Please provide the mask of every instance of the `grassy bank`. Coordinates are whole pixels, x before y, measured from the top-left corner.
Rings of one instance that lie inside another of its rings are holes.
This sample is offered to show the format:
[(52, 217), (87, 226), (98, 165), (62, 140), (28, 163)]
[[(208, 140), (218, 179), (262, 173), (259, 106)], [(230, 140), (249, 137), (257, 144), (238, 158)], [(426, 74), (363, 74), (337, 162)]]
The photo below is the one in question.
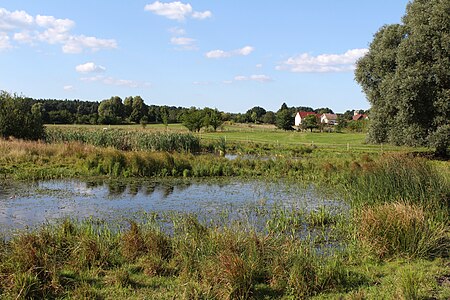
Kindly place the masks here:
[[(446, 300), (450, 294), (450, 288), (441, 282), (447, 281), (448, 261), (442, 252), (435, 252), (434, 248), (445, 247), (444, 240), (429, 242), (433, 247), (412, 258), (408, 249), (386, 254), (385, 260), (373, 255), (373, 251), (360, 245), (372, 235), (363, 230), (358, 236), (352, 235), (352, 227), (342, 217), (320, 218), (321, 213), (290, 212), (288, 217), (282, 213), (274, 213), (263, 231), (243, 225), (245, 221), (219, 227), (198, 222), (194, 216), (173, 215), (167, 218), (173, 225), (173, 230), (169, 235), (154, 216), (141, 224), (132, 223), (118, 231), (95, 221), (77, 223), (67, 220), (57, 225), (42, 227), (32, 232), (18, 234), (0, 246), (0, 294), (3, 299), (40, 299), (44, 298), (91, 299), (112, 299), (116, 298), (139, 299), (150, 297), (154, 299), (318, 299), (378, 299), (382, 294), (385, 299), (420, 299), (427, 297)], [(329, 237), (339, 238), (340, 247), (330, 248), (323, 240), (320, 233)], [(315, 237), (297, 235), (304, 225), (318, 233)], [(281, 223), (289, 224), (289, 234), (285, 230), (286, 226), (272, 226)], [(382, 249), (382, 245), (374, 244), (378, 249)]]

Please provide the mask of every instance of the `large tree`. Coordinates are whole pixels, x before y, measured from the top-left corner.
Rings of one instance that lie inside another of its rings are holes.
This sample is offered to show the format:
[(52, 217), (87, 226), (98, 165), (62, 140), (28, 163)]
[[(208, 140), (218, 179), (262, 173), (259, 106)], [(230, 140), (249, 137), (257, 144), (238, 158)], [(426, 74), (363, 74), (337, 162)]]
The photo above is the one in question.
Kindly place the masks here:
[(283, 103), (280, 109), (277, 111), (276, 116), (276, 126), (281, 129), (286, 130), (293, 130), (294, 121), (294, 117), (292, 112), (291, 109), (289, 109), (285, 103)]
[(450, 0), (415, 0), (408, 4), (402, 24), (385, 25), (376, 33), (367, 54), (358, 61), (355, 73), (355, 78), (362, 88), (372, 106), (370, 116), (369, 141), (378, 143), (388, 142), (400, 145), (409, 145), (413, 146), (431, 144), (439, 144), (441, 151), (448, 147), (448, 136), (444, 134), (449, 126), (450, 110)]
[(24, 98), (16, 95), (12, 95), (4, 91), (0, 91), (0, 136), (6, 138), (11, 136), (23, 139), (36, 140), (44, 137), (44, 129), (42, 120), (43, 106), (41, 103), (35, 103), (30, 99)]

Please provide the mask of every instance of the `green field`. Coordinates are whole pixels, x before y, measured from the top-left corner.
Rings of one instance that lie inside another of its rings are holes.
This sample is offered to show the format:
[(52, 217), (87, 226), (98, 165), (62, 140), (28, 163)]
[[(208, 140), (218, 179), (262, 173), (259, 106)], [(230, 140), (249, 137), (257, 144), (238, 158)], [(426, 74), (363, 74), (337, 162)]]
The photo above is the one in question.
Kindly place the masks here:
[[(426, 151), (426, 148), (420, 148), (400, 147), (391, 145), (375, 144), (366, 144), (366, 133), (342, 132), (343, 133), (326, 132), (285, 131), (278, 129), (273, 125), (241, 124), (235, 124), (231, 125), (224, 125), (221, 129), (216, 132), (203, 131), (195, 134), (205, 141), (211, 141), (223, 138), (228, 142), (233, 143), (240, 143), (244, 144), (249, 143), (268, 144), (276, 146), (293, 146), (297, 145), (312, 146), (317, 146), (318, 148), (330, 150), (346, 150), (370, 152), (399, 151)], [(140, 130), (154, 132), (162, 131), (177, 132), (189, 132), (182, 124), (170, 124), (166, 126), (162, 124), (150, 124), (143, 128), (139, 125), (45, 125), (51, 128), (62, 128), (99, 130), (108, 129), (133, 130)]]

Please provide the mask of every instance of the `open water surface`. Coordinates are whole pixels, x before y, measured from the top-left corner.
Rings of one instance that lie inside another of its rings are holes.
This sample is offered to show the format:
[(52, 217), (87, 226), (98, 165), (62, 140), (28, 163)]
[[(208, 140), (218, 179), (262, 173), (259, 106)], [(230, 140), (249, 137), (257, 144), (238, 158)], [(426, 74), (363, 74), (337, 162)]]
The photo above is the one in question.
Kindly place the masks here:
[(233, 179), (221, 179), (196, 179), (104, 180), (57, 180), (30, 182), (0, 182), (0, 232), (34, 227), (66, 218), (78, 219), (93, 218), (112, 223), (122, 220), (133, 219), (140, 214), (173, 212), (180, 213), (192, 213), (204, 220), (219, 218), (225, 213), (233, 215), (237, 218), (247, 217), (248, 211), (269, 210), (276, 206), (280, 207), (302, 209), (309, 211), (324, 206), (339, 212), (346, 209), (346, 205), (338, 199), (326, 197), (311, 185), (305, 186), (293, 182)]

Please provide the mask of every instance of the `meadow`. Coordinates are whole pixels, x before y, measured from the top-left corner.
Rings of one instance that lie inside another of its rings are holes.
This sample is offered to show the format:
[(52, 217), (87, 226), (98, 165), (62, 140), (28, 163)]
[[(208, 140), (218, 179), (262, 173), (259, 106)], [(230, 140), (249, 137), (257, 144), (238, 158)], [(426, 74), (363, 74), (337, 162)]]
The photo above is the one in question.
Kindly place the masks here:
[[(138, 299), (148, 298), (157, 299), (442, 299), (450, 298), (449, 267), (450, 231), (449, 227), (450, 167), (448, 161), (435, 161), (427, 158), (426, 149), (406, 148), (365, 144), (363, 133), (325, 133), (285, 132), (262, 126), (228, 125), (219, 132), (204, 132), (189, 137), (188, 141), (198, 141), (199, 149), (192, 151), (187, 147), (168, 149), (121, 149), (118, 145), (96, 144), (74, 140), (64, 141), (64, 134), (94, 130), (100, 135), (132, 133), (128, 136), (167, 135), (169, 139), (188, 132), (178, 125), (164, 126), (148, 125), (145, 129), (138, 127), (99, 128), (76, 126), (49, 126), (50, 131), (63, 132), (61, 140), (50, 143), (13, 140), (0, 141), (0, 174), (7, 180), (37, 180), (57, 178), (122, 178), (126, 177), (205, 178), (259, 178), (291, 181), (300, 184), (313, 184), (325, 193), (338, 195), (351, 206), (348, 212), (336, 214), (324, 207), (309, 212), (281, 207), (268, 210), (263, 205), (254, 212), (265, 219), (264, 227), (254, 227), (245, 217), (228, 223), (202, 222), (193, 214), (148, 214), (147, 218), (138, 222), (131, 215), (127, 225), (117, 229), (101, 220), (65, 220), (6, 236), (0, 246), (0, 296), (5, 299), (111, 299), (115, 298)], [(231, 159), (220, 155), (220, 151), (239, 155)]]

